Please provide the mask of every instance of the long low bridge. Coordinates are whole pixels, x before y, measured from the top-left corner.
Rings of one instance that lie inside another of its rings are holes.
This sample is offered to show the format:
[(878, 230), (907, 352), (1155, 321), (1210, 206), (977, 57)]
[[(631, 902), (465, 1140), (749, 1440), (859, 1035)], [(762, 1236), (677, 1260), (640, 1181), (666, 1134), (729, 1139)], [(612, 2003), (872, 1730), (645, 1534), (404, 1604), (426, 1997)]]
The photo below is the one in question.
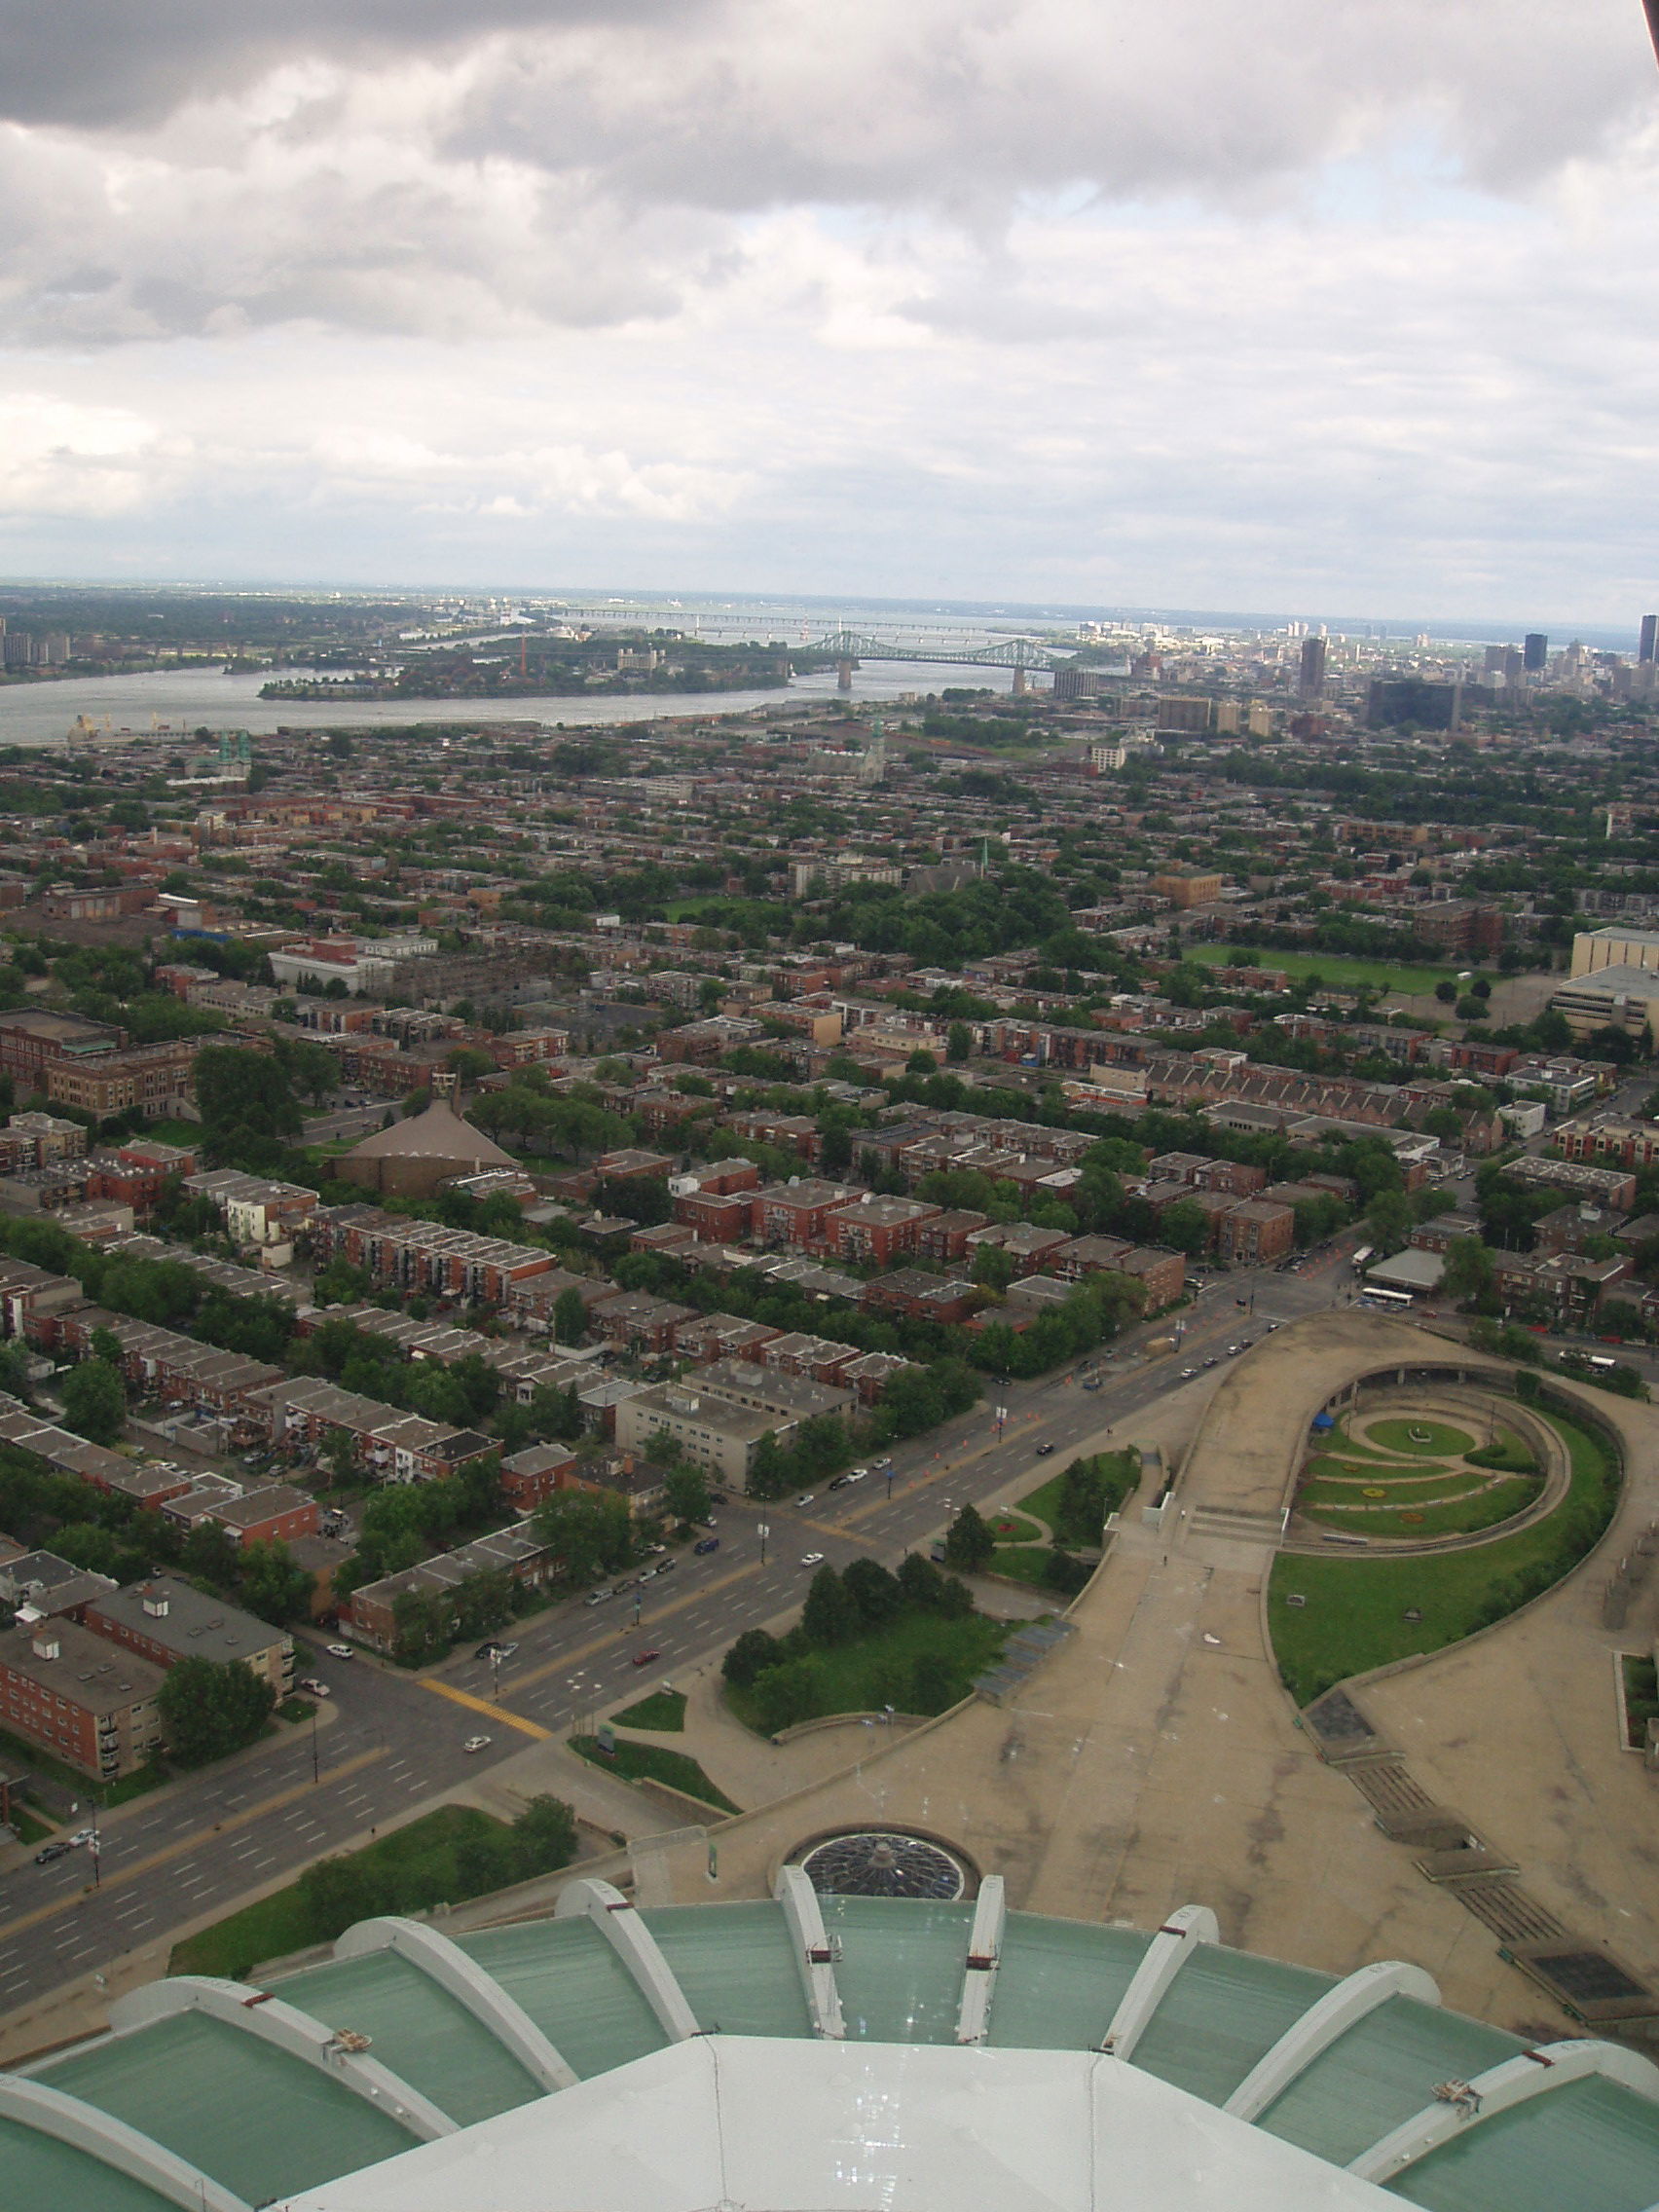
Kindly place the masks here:
[(839, 689), (850, 690), (854, 668), (862, 661), (914, 662), (955, 667), (1012, 668), (1014, 672), (1014, 691), (1017, 694), (1025, 692), (1030, 670), (1053, 671), (1071, 658), (1020, 637), (976, 648), (957, 651), (914, 648), (840, 625), (822, 638), (811, 642), (803, 649), (834, 657), (837, 664)]

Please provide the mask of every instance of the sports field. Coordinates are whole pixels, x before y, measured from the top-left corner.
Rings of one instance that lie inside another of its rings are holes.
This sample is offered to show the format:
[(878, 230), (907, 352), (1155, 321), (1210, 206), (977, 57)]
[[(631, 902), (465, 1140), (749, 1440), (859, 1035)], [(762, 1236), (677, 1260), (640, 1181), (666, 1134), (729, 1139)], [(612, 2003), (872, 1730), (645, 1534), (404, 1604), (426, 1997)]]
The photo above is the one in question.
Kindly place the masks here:
[(1400, 995), (1430, 994), (1441, 979), (1455, 980), (1463, 970), (1449, 966), (1424, 966), (1324, 954), (1260, 949), (1229, 943), (1190, 945), (1184, 948), (1184, 958), (1204, 963), (1228, 966), (1255, 965), (1296, 977), (1318, 976), (1325, 984), (1336, 990), (1356, 990), (1365, 986)]

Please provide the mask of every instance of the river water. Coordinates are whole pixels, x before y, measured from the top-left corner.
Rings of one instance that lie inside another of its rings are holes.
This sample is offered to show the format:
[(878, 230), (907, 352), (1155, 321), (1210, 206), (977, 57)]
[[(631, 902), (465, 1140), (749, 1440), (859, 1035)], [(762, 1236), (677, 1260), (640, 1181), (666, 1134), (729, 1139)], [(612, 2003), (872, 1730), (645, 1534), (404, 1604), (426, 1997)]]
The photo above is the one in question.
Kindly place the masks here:
[[(0, 745), (60, 745), (79, 715), (118, 730), (245, 729), (255, 736), (289, 728), (451, 723), (465, 727), (518, 720), (580, 727), (690, 716), (707, 717), (791, 703), (828, 702), (838, 697), (835, 670), (828, 668), (774, 688), (707, 693), (518, 697), (493, 702), (439, 700), (263, 700), (258, 696), (265, 674), (224, 675), (209, 667), (0, 686)], [(869, 663), (854, 671), (852, 699), (878, 703), (910, 694), (970, 685), (1009, 692), (1014, 679), (1010, 670), (896, 661)]]

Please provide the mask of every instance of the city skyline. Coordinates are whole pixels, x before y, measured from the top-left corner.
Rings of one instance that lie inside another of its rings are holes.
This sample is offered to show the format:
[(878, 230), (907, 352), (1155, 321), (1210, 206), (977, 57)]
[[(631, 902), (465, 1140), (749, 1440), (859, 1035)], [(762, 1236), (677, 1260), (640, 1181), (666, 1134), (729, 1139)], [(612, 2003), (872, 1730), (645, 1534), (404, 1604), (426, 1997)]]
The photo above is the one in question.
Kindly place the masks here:
[(609, 18), (544, 0), (493, 0), (453, 36), (424, 7), (289, 11), (279, 31), (232, 7), (204, 19), (176, 0), (133, 37), (114, 10), (90, 9), (76, 45), (12, 24), (0, 170), (11, 186), (0, 275), (9, 337), (0, 400), (12, 461), (0, 513), (15, 573), (437, 584), (605, 574), (682, 589), (1207, 608), (1330, 600), (1475, 624), (1503, 608), (1566, 634), (1651, 605), (1650, 553), (1635, 520), (1657, 458), (1645, 402), (1652, 313), (1628, 276), (1646, 263), (1658, 155), (1651, 58), (1640, 10), (1609, 0), (1567, 20), (1544, 6), (1329, 15), (1293, 0), (1244, 21), (1203, 0), (1154, 22), (1025, 0), (1014, 10), (755, 13), (745, 0)]

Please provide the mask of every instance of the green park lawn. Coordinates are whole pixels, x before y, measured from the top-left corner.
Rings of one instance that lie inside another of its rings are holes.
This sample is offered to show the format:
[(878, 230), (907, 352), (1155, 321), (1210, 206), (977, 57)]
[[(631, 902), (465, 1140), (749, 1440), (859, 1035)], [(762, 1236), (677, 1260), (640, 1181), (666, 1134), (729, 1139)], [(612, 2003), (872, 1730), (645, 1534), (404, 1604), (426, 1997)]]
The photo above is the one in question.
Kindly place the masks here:
[[(305, 1948), (318, 1938), (297, 1882), (211, 1925), (174, 1947), (167, 1972), (241, 1978), (256, 1965)], [(470, 1893), (452, 1877), (457, 1847), (468, 1839), (488, 1835), (502, 1841), (510, 1834), (506, 1825), (476, 1808), (446, 1804), (350, 1855), (355, 1863), (414, 1878), (435, 1873), (452, 1875), (448, 1885), (453, 1900)]]
[(680, 1732), (683, 1730), (686, 1702), (684, 1694), (677, 1691), (657, 1691), (611, 1716), (615, 1724), (637, 1729), (659, 1732)]
[[(1270, 1580), (1270, 1626), (1280, 1674), (1298, 1705), (1305, 1706), (1342, 1679), (1409, 1656), (1435, 1651), (1459, 1641), (1525, 1599), (1567, 1572), (1602, 1530), (1615, 1498), (1610, 1459), (1591, 1434), (1554, 1414), (1549, 1419), (1568, 1447), (1572, 1469), (1567, 1494), (1554, 1511), (1532, 1525), (1475, 1548), (1423, 1557), (1388, 1558), (1352, 1552), (1326, 1557), (1279, 1554)], [(1293, 1593), (1307, 1599), (1300, 1609), (1285, 1603)]]
[(1350, 991), (1365, 987), (1404, 994), (1430, 994), (1440, 980), (1456, 980), (1460, 969), (1314, 953), (1281, 952), (1228, 943), (1190, 944), (1182, 948), (1185, 959), (1229, 967), (1250, 965), (1282, 972), (1294, 977), (1315, 975), (1333, 990)]
[(1432, 1419), (1406, 1418), (1374, 1420), (1368, 1424), (1367, 1438), (1371, 1447), (1405, 1456), (1443, 1458), (1458, 1456), (1475, 1448), (1478, 1439), (1471, 1433)]
[[(818, 1714), (878, 1712), (886, 1705), (909, 1711), (907, 1684), (918, 1658), (937, 1654), (949, 1667), (949, 1689), (939, 1710), (966, 1697), (975, 1678), (995, 1662), (1007, 1634), (1017, 1623), (998, 1622), (976, 1612), (954, 1620), (933, 1612), (907, 1611), (884, 1628), (841, 1645), (815, 1648), (810, 1656), (819, 1673)], [(730, 1709), (756, 1733), (764, 1733), (756, 1707), (747, 1691), (728, 1683), (725, 1693)]]
[(598, 1767), (630, 1780), (650, 1780), (678, 1790), (727, 1813), (736, 1814), (742, 1810), (712, 1782), (698, 1762), (689, 1755), (661, 1747), (618, 1739), (613, 1754), (603, 1751), (594, 1736), (579, 1735), (570, 1738), (570, 1749)]
[(1024, 1514), (1006, 1510), (985, 1513), (985, 1520), (999, 1546), (1038, 1544), (1043, 1540), (1044, 1529)]
[(1415, 1502), (1402, 1496), (1388, 1502), (1367, 1501), (1366, 1512), (1340, 1512), (1327, 1502), (1299, 1500), (1299, 1510), (1311, 1520), (1344, 1532), (1384, 1538), (1421, 1538), (1457, 1533), (1470, 1533), (1493, 1527), (1521, 1511), (1536, 1497), (1539, 1485), (1530, 1478), (1510, 1478), (1461, 1495), (1454, 1493)]

